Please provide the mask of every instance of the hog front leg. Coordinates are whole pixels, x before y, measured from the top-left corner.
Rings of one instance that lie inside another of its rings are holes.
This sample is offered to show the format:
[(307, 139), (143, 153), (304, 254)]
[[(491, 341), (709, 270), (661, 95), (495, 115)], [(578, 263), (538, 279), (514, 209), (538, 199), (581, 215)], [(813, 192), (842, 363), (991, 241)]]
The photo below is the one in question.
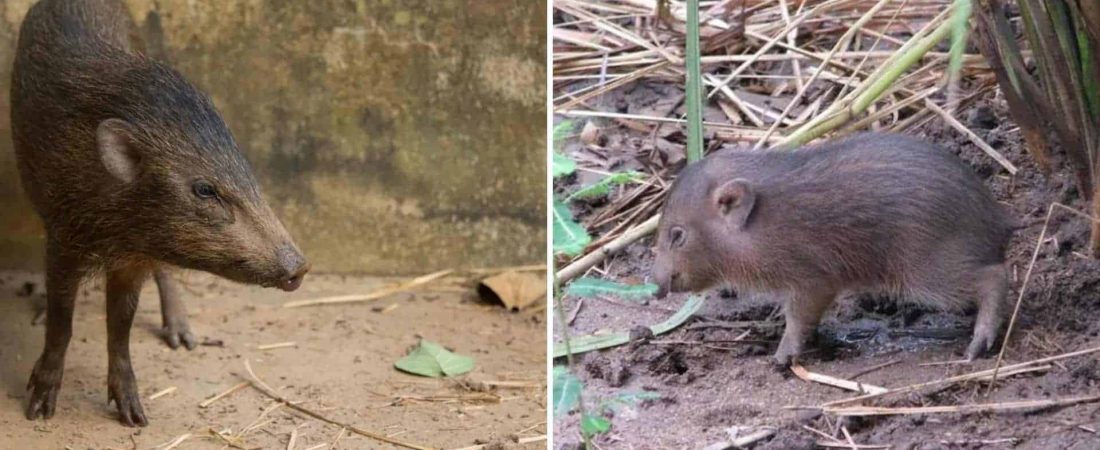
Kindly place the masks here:
[(131, 363), (129, 347), (130, 332), (137, 306), (142, 285), (149, 274), (147, 270), (142, 268), (123, 268), (110, 271), (107, 276), (107, 320), (108, 342), (108, 389), (109, 401), (113, 401), (118, 407), (120, 422), (128, 426), (144, 426), (148, 423), (144, 413)]
[(26, 418), (32, 420), (39, 418), (48, 419), (55, 414), (57, 397), (63, 378), (65, 356), (72, 334), (72, 324), (75, 300), (83, 274), (79, 257), (69, 254), (59, 247), (55, 241), (48, 239), (46, 265), (47, 310), (45, 343), (43, 351), (34, 368), (28, 384), (29, 401), (25, 410)]

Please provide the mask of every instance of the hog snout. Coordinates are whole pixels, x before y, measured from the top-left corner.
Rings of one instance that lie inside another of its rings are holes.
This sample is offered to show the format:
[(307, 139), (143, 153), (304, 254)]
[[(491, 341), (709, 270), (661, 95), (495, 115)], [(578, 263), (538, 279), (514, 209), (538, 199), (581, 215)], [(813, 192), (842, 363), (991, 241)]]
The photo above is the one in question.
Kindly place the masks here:
[(280, 289), (289, 292), (299, 288), (307, 272), (310, 270), (311, 266), (297, 249), (291, 246), (285, 246), (280, 248), (276, 252), (276, 257), (279, 266), (282, 273), (280, 279), (275, 285)]
[(658, 289), (655, 295), (657, 299), (662, 299), (666, 297), (669, 292), (673, 290), (673, 283), (677, 277), (676, 274), (667, 268), (667, 265), (659, 259), (655, 262), (652, 272), (654, 280), (658, 287)]
[(672, 273), (663, 280), (658, 279), (658, 290), (656, 294), (656, 299), (664, 299), (669, 293), (682, 292), (683, 289), (680, 283), (680, 277), (678, 273)]

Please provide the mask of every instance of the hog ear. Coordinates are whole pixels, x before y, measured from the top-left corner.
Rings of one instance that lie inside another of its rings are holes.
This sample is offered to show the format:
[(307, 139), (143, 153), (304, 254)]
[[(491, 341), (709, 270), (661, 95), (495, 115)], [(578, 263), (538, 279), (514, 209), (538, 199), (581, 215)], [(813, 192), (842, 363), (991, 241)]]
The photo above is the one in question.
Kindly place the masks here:
[(122, 119), (107, 119), (100, 123), (96, 131), (96, 138), (97, 148), (107, 172), (117, 179), (125, 183), (130, 183), (137, 177), (139, 170), (140, 157), (133, 143), (134, 127)]
[(739, 230), (744, 227), (753, 210), (755, 202), (755, 194), (750, 183), (743, 179), (736, 179), (718, 186), (713, 193), (713, 199), (719, 213), (733, 229)]

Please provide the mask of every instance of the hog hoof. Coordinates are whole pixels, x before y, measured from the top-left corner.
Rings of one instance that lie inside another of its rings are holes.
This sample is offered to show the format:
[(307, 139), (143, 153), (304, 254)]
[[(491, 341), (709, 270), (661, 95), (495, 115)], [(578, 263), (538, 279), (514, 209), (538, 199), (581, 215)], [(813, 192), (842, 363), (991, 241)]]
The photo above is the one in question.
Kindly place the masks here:
[(968, 347), (966, 356), (968, 360), (973, 361), (987, 355), (994, 347), (996, 340), (996, 336), (992, 333), (976, 332), (971, 342)]
[(136, 382), (131, 372), (129, 376), (120, 375), (118, 376), (109, 376), (108, 384), (109, 390), (109, 403), (113, 401), (117, 405), (119, 413), (119, 421), (123, 424), (130, 427), (143, 427), (148, 424), (136, 387)]
[(173, 349), (178, 349), (182, 345), (188, 350), (193, 350), (197, 345), (197, 340), (195, 336), (190, 330), (186, 323), (181, 325), (175, 325), (164, 327), (161, 331), (163, 338), (169, 347)]
[(805, 345), (803, 339), (797, 338), (785, 333), (780, 342), (774, 357), (774, 362), (782, 369), (788, 368), (797, 356), (802, 353)]
[(25, 411), (26, 419), (33, 420), (38, 418), (47, 419), (54, 417), (57, 396), (61, 386), (62, 371), (58, 369), (43, 369), (39, 361), (33, 372), (27, 387), (30, 399)]
[(773, 362), (777, 369), (784, 370), (790, 367), (796, 355), (797, 354), (785, 350), (781, 347), (773, 357)]

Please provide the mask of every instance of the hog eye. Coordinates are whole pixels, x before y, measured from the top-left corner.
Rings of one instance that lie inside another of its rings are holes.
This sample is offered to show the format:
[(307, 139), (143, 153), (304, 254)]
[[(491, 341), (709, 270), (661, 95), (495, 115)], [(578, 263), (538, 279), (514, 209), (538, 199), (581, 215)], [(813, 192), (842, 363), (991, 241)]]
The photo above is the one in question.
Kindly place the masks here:
[(193, 183), (193, 191), (196, 196), (203, 199), (207, 199), (216, 198), (218, 194), (216, 188), (209, 182), (203, 180), (199, 180)]
[(685, 240), (686, 235), (684, 230), (679, 227), (672, 227), (669, 232), (669, 236), (670, 248), (677, 248), (683, 245)]

